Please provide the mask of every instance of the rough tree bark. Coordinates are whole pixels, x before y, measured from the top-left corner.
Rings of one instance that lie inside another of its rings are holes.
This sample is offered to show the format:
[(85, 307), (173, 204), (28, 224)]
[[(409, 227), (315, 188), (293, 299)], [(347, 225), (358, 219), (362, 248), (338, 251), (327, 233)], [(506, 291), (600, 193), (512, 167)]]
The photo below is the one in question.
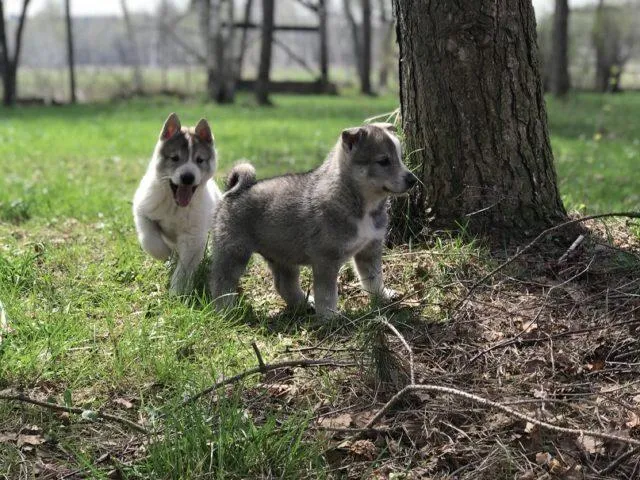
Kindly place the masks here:
[(551, 64), (551, 81), (550, 83), (551, 91), (554, 95), (559, 97), (563, 96), (569, 91), (570, 85), (570, 79), (568, 65), (568, 27), (569, 11), (568, 0), (556, 0), (553, 22), (553, 32), (552, 36), (553, 42)]
[(23, 33), (26, 21), (26, 15), (30, 0), (23, 0), (22, 7), (15, 38), (14, 47), (14, 53), (13, 57), (10, 55), (7, 41), (4, 8), (4, 2), (0, 0), (0, 40), (1, 60), (3, 88), (3, 104), (6, 106), (15, 106), (17, 99), (17, 73), (19, 64)]
[(69, 74), (70, 100), (71, 104), (75, 104), (77, 100), (76, 91), (75, 63), (74, 56), (74, 47), (72, 21), (70, 9), (71, 9), (70, 0), (65, 0), (65, 12), (66, 34), (67, 54)]
[(461, 224), (473, 233), (487, 233), (508, 238), (531, 235), (567, 218), (559, 195), (548, 132), (545, 106), (537, 59), (536, 24), (531, 0), (480, 0), (460, 3), (441, 0), (394, 0), (400, 56), (401, 112), (406, 144), (406, 159), (423, 183), (409, 198), (394, 204), (393, 240), (418, 234), (431, 218), (431, 226), (458, 229)]
[(274, 27), (274, 0), (263, 0), (262, 3), (263, 16), (261, 34), (261, 47), (259, 69), (256, 84), (256, 98), (259, 105), (270, 105), (269, 92), (270, 75), (273, 39)]

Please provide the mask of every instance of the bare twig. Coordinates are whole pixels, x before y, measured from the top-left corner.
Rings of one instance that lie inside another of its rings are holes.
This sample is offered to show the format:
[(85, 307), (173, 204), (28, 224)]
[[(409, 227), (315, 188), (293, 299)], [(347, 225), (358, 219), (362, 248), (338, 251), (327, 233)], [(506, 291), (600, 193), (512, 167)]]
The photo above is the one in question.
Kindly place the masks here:
[(293, 360), (270, 364), (266, 364), (247, 370), (236, 375), (217, 382), (213, 385), (188, 398), (181, 403), (181, 407), (187, 405), (195, 401), (203, 396), (224, 386), (235, 383), (249, 376), (256, 374), (284, 368), (299, 367), (307, 368), (312, 367), (330, 366), (339, 367), (349, 367), (358, 365), (354, 362), (342, 362), (329, 359), (320, 359), (314, 360)]
[(464, 398), (489, 407), (495, 408), (504, 412), (509, 415), (542, 428), (562, 433), (586, 436), (608, 440), (615, 441), (640, 447), (640, 439), (619, 436), (598, 431), (577, 429), (559, 426), (540, 420), (510, 408), (502, 404), (471, 393), (449, 387), (427, 384), (407, 385), (391, 398), (363, 428), (363, 430), (372, 429), (397, 402), (404, 396), (409, 393), (417, 391), (429, 391), (448, 394)]
[(260, 369), (263, 371), (265, 367), (265, 365), (262, 357), (258, 347), (255, 341), (252, 342), (252, 347), (256, 355)]
[(562, 264), (575, 249), (583, 242), (586, 237), (584, 234), (580, 234), (576, 239), (571, 245), (559, 259), (557, 263)]
[(503, 263), (491, 271), (471, 286), (466, 295), (454, 306), (453, 311), (457, 311), (471, 296), (474, 291), (497, 273), (505, 268), (530, 249), (548, 234), (566, 227), (594, 219), (610, 217), (617, 217), (640, 218), (640, 212), (616, 212), (593, 215), (571, 220), (547, 229), (542, 232), (518, 252)]
[(413, 351), (405, 339), (399, 331), (390, 323), (384, 318), (381, 317), (376, 320), (381, 323), (394, 333), (394, 334), (400, 341), (409, 354), (410, 383), (411, 385), (415, 385), (414, 362)]
[(82, 415), (89, 412), (99, 418), (119, 423), (139, 432), (148, 435), (152, 433), (140, 425), (124, 418), (113, 415), (97, 410), (92, 410), (66, 406), (49, 402), (45, 402), (31, 398), (23, 394), (0, 394), (0, 400), (23, 402), (46, 408), (52, 410)]
[(640, 452), (640, 446), (632, 449), (621, 455), (614, 460), (606, 467), (596, 472), (599, 475), (605, 475), (611, 473), (622, 463), (639, 452)]

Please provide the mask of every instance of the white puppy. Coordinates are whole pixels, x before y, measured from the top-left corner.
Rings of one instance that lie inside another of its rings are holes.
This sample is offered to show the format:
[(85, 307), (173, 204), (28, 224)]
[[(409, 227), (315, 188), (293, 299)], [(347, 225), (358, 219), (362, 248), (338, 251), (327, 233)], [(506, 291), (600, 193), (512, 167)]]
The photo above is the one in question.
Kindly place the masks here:
[(135, 194), (133, 202), (133, 213), (139, 241), (144, 250), (156, 259), (167, 260), (173, 252), (177, 257), (177, 264), (170, 283), (170, 291), (180, 294), (187, 293), (193, 286), (193, 278), (198, 266), (204, 257), (209, 232), (211, 228), (214, 208), (221, 196), (219, 189), (212, 178), (216, 168), (216, 155), (212, 133), (206, 119), (201, 119), (195, 128), (182, 128), (177, 115), (173, 112), (165, 122), (148, 168)]

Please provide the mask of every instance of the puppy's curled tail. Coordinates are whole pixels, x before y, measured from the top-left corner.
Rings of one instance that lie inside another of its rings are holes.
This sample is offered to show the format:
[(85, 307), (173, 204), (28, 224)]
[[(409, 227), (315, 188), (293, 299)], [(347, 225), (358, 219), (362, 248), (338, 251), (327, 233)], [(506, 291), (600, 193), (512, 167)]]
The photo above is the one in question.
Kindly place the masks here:
[(250, 163), (244, 162), (234, 166), (227, 178), (225, 196), (235, 195), (249, 188), (256, 183), (256, 172), (254, 167)]

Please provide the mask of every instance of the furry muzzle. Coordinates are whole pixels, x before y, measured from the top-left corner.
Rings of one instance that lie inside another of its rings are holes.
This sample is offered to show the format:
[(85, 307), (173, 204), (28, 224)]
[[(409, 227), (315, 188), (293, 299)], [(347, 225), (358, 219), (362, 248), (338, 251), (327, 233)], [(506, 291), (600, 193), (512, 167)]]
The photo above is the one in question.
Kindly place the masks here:
[(177, 185), (170, 180), (170, 184), (176, 204), (181, 207), (185, 207), (189, 205), (194, 194), (198, 186), (196, 185)]

